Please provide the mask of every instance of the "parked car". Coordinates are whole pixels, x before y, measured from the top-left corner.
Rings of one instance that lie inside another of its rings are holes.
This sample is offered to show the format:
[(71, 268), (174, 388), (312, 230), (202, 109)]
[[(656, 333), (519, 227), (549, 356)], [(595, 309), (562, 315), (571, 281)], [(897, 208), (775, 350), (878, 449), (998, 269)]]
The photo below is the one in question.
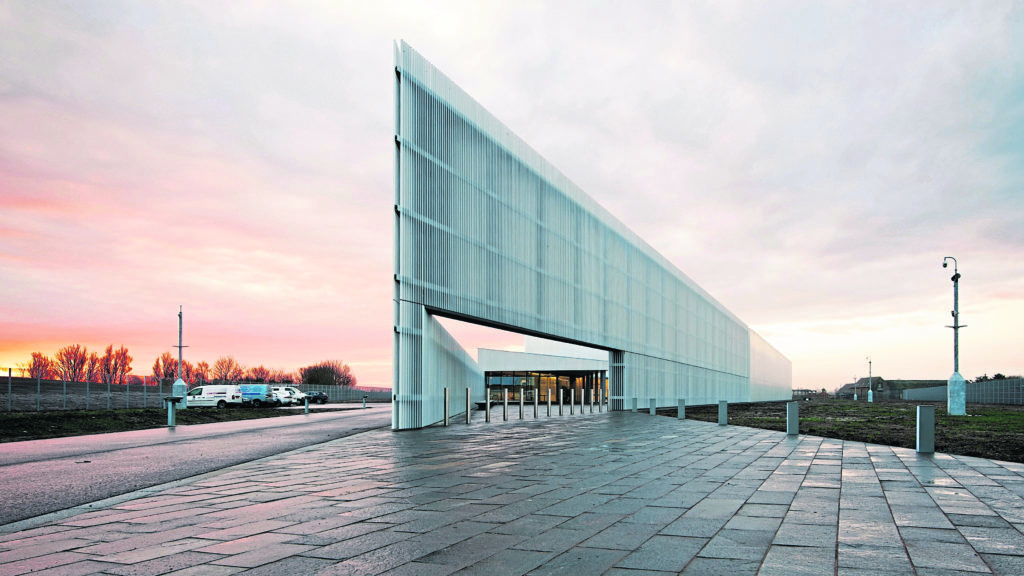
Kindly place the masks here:
[(311, 392), (306, 394), (311, 404), (314, 403), (325, 404), (329, 401), (329, 397), (326, 393), (321, 391)]
[(257, 408), (261, 406), (276, 404), (274, 395), (270, 385), (262, 384), (243, 384), (238, 387), (242, 390), (243, 402)]
[(294, 387), (288, 386), (276, 386), (272, 388), (274, 392), (289, 396), (293, 404), (300, 405), (304, 404), (305, 394)]
[(230, 405), (241, 406), (244, 402), (243, 395), (240, 386), (236, 385), (205, 385), (188, 390), (187, 397), (188, 406), (213, 406), (224, 409)]
[(291, 393), (280, 387), (273, 387), (272, 392), (274, 400), (274, 404), (278, 406), (289, 406), (293, 403), (293, 399)]
[(281, 387), (290, 393), (292, 397), (293, 402), (300, 405), (304, 404), (307, 395), (301, 391), (294, 387), (290, 386)]

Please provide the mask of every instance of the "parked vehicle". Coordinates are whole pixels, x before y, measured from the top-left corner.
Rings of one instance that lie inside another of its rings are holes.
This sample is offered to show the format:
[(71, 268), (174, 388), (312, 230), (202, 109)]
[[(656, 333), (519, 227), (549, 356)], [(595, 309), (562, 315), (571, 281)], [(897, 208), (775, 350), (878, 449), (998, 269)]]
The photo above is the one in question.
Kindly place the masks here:
[(291, 394), (282, 388), (278, 387), (274, 387), (272, 390), (274, 400), (274, 404), (278, 406), (290, 406), (293, 402)]
[(329, 401), (329, 397), (326, 393), (321, 391), (311, 392), (305, 395), (308, 397), (311, 404), (314, 403), (325, 404)]
[(243, 384), (239, 386), (241, 390), (244, 402), (254, 407), (258, 407), (276, 404), (274, 394), (270, 385), (262, 384)]
[(304, 404), (307, 394), (306, 394), (294, 387), (286, 386), (281, 388), (290, 393), (292, 397), (293, 403), (301, 405)]
[(188, 391), (187, 396), (188, 406), (213, 406), (223, 409), (230, 405), (241, 406), (244, 402), (243, 395), (240, 386), (234, 385), (205, 385)]

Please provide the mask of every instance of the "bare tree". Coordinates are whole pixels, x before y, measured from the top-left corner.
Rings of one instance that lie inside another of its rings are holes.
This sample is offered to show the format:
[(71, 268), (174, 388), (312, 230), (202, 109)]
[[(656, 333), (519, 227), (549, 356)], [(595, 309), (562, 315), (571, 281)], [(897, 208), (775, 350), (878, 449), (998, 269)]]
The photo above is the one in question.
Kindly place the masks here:
[(200, 385), (207, 383), (210, 379), (210, 365), (205, 361), (201, 361), (194, 366), (193, 373), (195, 380), (195, 384)]
[(53, 361), (45, 354), (38, 352), (31, 352), (31, 359), (25, 369), (28, 373), (30, 378), (51, 379), (54, 374), (54, 368)]
[(103, 383), (114, 384), (123, 384), (131, 370), (132, 357), (124, 346), (115, 349), (111, 343), (105, 350), (104, 355), (100, 357), (100, 376)]
[(164, 352), (155, 360), (153, 367), (153, 374), (156, 378), (173, 382), (177, 376), (177, 368), (178, 360), (169, 352)]
[(95, 352), (89, 353), (89, 355), (85, 370), (84, 381), (89, 382), (101, 382), (101, 361), (99, 355)]
[(268, 381), (276, 383), (289, 384), (297, 380), (293, 374), (280, 369), (271, 369), (268, 377)]
[(182, 378), (185, 382), (194, 384), (195, 376), (195, 368), (193, 364), (187, 360), (183, 359), (181, 363), (181, 372)]
[(354, 387), (357, 383), (356, 377), (352, 374), (349, 366), (338, 360), (327, 360), (311, 366), (304, 367), (299, 370), (303, 384), (313, 384), (343, 386)]
[(234, 383), (241, 379), (245, 373), (244, 367), (240, 364), (231, 356), (226, 356), (218, 359), (214, 364), (211, 370), (211, 376), (214, 381), (220, 381), (226, 383)]
[(79, 382), (84, 380), (85, 373), (88, 362), (88, 350), (83, 346), (76, 344), (66, 346), (58, 350), (54, 357), (54, 368), (58, 377), (65, 382)]
[(249, 381), (262, 383), (267, 382), (271, 373), (270, 370), (261, 365), (260, 366), (252, 367), (247, 370), (245, 378)]

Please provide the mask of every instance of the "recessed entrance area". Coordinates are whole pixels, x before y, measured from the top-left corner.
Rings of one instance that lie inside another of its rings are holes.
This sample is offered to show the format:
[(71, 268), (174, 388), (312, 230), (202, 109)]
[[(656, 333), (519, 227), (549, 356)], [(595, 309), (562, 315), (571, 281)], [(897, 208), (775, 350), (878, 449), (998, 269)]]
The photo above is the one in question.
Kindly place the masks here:
[(608, 351), (515, 333), (438, 316), (438, 321), (477, 362), (483, 375), (485, 389), (489, 391), (491, 403), (504, 401), (506, 392), (510, 402), (543, 403), (570, 403), (608, 401)]
[(550, 397), (552, 403), (578, 401), (589, 403), (592, 397), (595, 402), (608, 397), (607, 380), (607, 370), (590, 371), (521, 372), (491, 371), (485, 372), (485, 380), (492, 402), (502, 401), (507, 388), (510, 401), (518, 401), (521, 395), (526, 403), (533, 403), (535, 395), (539, 403), (546, 403)]

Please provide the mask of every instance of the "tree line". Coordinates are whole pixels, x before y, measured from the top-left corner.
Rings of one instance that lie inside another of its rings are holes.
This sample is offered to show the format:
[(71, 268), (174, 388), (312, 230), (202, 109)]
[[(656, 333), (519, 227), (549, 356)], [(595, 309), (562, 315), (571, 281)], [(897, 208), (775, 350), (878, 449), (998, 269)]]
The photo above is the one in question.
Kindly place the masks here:
[(23, 373), (32, 378), (53, 380), (58, 379), (68, 382), (93, 382), (109, 384), (125, 384), (130, 376), (133, 358), (125, 347), (121, 346), (115, 349), (113, 345), (108, 345), (102, 355), (97, 352), (91, 352), (84, 346), (76, 344), (60, 348), (52, 358), (40, 352), (32, 352), (30, 359), (26, 364), (19, 365)]
[[(267, 368), (262, 365), (246, 367), (229, 355), (218, 358), (212, 365), (205, 361), (193, 362), (183, 359), (180, 366), (182, 379), (192, 386), (214, 383), (263, 383), (292, 384), (296, 383), (355, 387), (358, 381), (348, 365), (338, 360), (328, 360), (301, 368), (295, 372)], [(23, 375), (32, 378), (70, 382), (92, 382), (106, 384), (139, 383), (143, 378), (131, 375), (133, 358), (125, 347), (109, 345), (102, 354), (90, 351), (84, 346), (76, 344), (60, 348), (52, 357), (40, 352), (32, 352), (29, 362), (19, 365)], [(179, 361), (169, 350), (157, 356), (152, 367), (152, 375), (157, 381), (171, 383), (178, 378)]]

